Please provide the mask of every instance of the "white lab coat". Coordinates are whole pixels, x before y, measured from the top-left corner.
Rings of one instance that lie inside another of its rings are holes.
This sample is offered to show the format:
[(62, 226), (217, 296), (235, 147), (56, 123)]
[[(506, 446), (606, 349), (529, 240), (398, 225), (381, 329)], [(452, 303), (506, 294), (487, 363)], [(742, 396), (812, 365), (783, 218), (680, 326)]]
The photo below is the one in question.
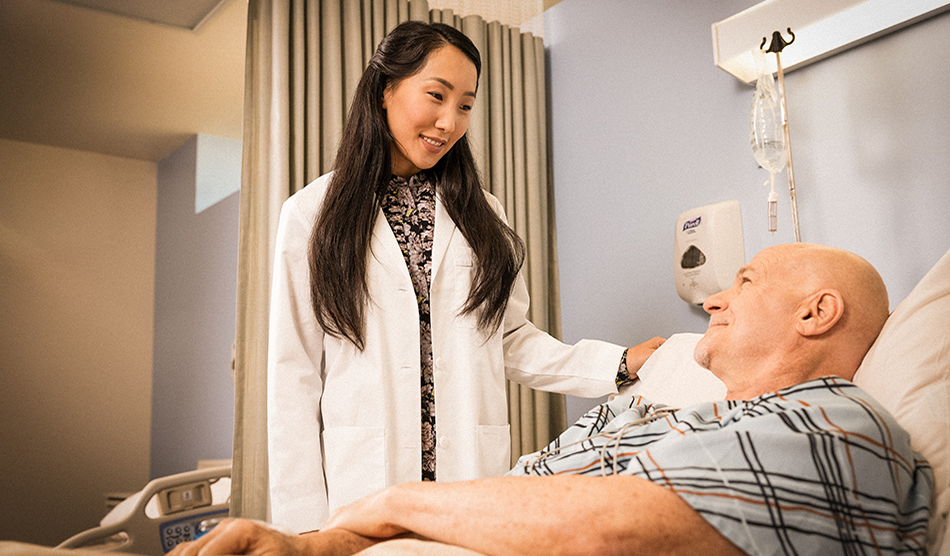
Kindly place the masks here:
[[(268, 365), (268, 424), (271, 521), (299, 532), (318, 529), (336, 508), (388, 486), (421, 478), (420, 362), (418, 305), (406, 264), (385, 216), (380, 212), (375, 223), (367, 272), (370, 300), (366, 310), (365, 349), (361, 352), (352, 343), (324, 334), (317, 324), (311, 308), (307, 254), (311, 227), (330, 176), (322, 176), (286, 201), (281, 212), (276, 249), (271, 308)], [(525, 320), (529, 297), (522, 278), (516, 282), (501, 330), (487, 336), (476, 328), (475, 317), (457, 314), (468, 295), (474, 271), (472, 250), (437, 198), (430, 297), (435, 386), (438, 481), (452, 481), (502, 475), (509, 469), (510, 445), (505, 377), (534, 388), (588, 397), (604, 396), (617, 390), (614, 381), (624, 347), (586, 339), (573, 346), (560, 343)], [(501, 204), (489, 194), (490, 202), (503, 217)]]

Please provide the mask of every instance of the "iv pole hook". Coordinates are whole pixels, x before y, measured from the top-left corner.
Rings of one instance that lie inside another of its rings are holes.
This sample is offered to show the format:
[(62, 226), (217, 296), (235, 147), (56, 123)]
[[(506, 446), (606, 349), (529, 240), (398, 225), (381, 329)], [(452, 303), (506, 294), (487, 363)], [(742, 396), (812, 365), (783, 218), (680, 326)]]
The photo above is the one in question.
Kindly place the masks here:
[[(781, 53), (786, 45), (792, 44), (795, 40), (795, 35), (789, 27), (787, 31), (791, 37), (791, 39), (787, 41), (783, 38), (780, 31), (774, 31), (772, 35), (772, 41), (769, 46), (769, 48), (765, 51), (769, 53)], [(759, 47), (761, 51), (766, 43), (768, 37), (763, 37)]]

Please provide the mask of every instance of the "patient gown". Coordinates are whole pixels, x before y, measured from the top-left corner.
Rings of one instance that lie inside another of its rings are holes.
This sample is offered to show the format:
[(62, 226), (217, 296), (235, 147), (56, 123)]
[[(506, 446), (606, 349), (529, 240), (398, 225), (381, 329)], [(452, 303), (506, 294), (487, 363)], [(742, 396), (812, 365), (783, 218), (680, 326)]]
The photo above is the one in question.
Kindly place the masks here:
[(590, 411), (545, 449), (522, 457), (509, 475), (520, 476), (563, 474), (603, 475), (626, 474), (649, 480), (676, 493), (732, 543), (751, 554), (925, 554), (929, 502), (935, 481), (929, 463), (911, 449), (909, 436), (877, 402), (852, 383), (836, 377), (825, 377), (744, 401), (707, 402), (676, 411), (639, 398), (619, 397)]

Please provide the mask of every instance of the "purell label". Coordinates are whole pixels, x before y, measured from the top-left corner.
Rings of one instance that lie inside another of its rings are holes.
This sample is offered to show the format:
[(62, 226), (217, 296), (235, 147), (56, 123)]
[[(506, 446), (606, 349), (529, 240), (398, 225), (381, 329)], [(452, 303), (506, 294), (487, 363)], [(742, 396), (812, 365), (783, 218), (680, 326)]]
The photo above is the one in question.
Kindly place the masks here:
[(701, 216), (692, 220), (686, 221), (683, 226), (683, 232), (697, 227), (701, 224)]

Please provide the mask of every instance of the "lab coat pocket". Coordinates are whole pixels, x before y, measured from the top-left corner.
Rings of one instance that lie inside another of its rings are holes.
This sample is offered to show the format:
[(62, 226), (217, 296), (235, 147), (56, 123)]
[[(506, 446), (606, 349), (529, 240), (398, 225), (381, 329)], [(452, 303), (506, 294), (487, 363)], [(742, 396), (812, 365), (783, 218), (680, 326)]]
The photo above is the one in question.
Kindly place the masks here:
[(479, 425), (477, 430), (479, 477), (492, 477), (504, 475), (511, 468), (510, 455), (511, 444), (510, 437), (510, 425), (495, 426), (487, 425)]
[(385, 472), (387, 464), (385, 452), (385, 440), (383, 427), (337, 427), (327, 429), (323, 432), (324, 448), (324, 461), (327, 489), (328, 505), (331, 512), (364, 496), (385, 488)]

